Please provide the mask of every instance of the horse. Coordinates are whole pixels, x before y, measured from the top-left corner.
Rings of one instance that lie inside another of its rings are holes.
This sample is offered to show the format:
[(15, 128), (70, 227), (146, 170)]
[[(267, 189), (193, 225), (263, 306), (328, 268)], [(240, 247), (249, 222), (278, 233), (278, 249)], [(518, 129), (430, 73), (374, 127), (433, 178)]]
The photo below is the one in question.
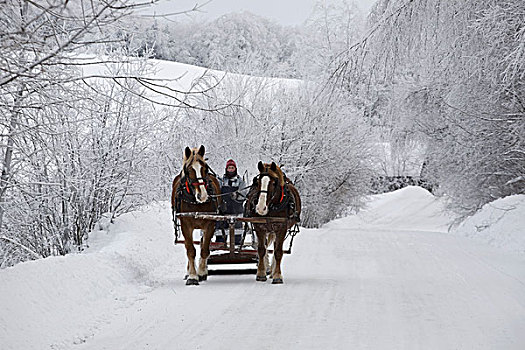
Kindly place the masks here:
[[(205, 151), (205, 147), (201, 145), (199, 149), (186, 147), (184, 152), (183, 163), (183, 168), (173, 181), (171, 201), (174, 224), (176, 227), (176, 220), (175, 213), (198, 212), (206, 212), (216, 214), (220, 205), (220, 185), (216, 177), (207, 164), (204, 157)], [(203, 219), (198, 219), (191, 217), (179, 217), (188, 260), (187, 269), (187, 278), (186, 285), (198, 285), (200, 281), (206, 280), (208, 275), (207, 260), (210, 254), (209, 246), (214, 233), (215, 225), (215, 221)], [(195, 267), (196, 250), (193, 242), (193, 229), (202, 229), (204, 233), (201, 242), (201, 250), (199, 263), (197, 270)]]
[(259, 217), (273, 217), (286, 218), (286, 221), (282, 223), (272, 223), (266, 224), (254, 223), (253, 226), (257, 236), (258, 242), (258, 256), (259, 260), (256, 277), (256, 281), (267, 281), (268, 267), (267, 248), (273, 241), (274, 245), (274, 253), (270, 273), (270, 278), (272, 278), (272, 284), (283, 284), (283, 279), (281, 268), (281, 262), (283, 255), (283, 244), (288, 230), (294, 225), (300, 221), (301, 203), (299, 193), (292, 183), (286, 177), (280, 168), (273, 161), (271, 164), (259, 162), (258, 165), (259, 174), (254, 178), (253, 183), (247, 199), (245, 211), (246, 216)]

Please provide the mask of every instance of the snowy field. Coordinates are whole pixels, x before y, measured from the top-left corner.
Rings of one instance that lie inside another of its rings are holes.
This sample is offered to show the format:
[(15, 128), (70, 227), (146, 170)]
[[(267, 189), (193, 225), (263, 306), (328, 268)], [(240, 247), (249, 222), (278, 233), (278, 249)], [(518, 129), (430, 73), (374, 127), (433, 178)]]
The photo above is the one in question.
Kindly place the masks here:
[[(90, 234), (90, 247), (85, 253), (28, 262), (0, 271), (0, 350), (59, 349), (90, 350), (178, 349), (525, 349), (525, 255), (522, 247), (525, 222), (525, 196), (513, 196), (495, 203), (457, 229), (457, 234), (446, 233), (451, 219), (442, 212), (443, 203), (421, 188), (410, 187), (398, 191), (373, 197), (367, 209), (356, 215), (334, 221), (317, 230), (303, 229), (294, 242), (294, 253), (283, 258), (284, 285), (256, 282), (253, 275), (227, 276), (211, 276), (199, 286), (185, 286), (183, 279), (186, 260), (183, 245), (174, 246), (169, 205), (163, 203), (120, 217), (108, 229)], [(465, 237), (479, 233), (480, 241)]]
[[(202, 91), (207, 90), (211, 87), (216, 87), (218, 92), (227, 93), (221, 90), (227, 90), (233, 86), (247, 86), (251, 84), (250, 93), (260, 93), (264, 91), (270, 92), (274, 89), (284, 86), (291, 88), (296, 88), (305, 82), (295, 79), (257, 77), (225, 72), (177, 62), (153, 59), (135, 59), (127, 58), (116, 64), (110, 57), (100, 56), (80, 55), (75, 60), (85, 63), (91, 63), (84, 66), (82, 70), (82, 75), (88, 83), (101, 83), (101, 77), (121, 76), (134, 77), (139, 76), (152, 90), (144, 89), (144, 94), (152, 101), (163, 104), (172, 105), (179, 105), (179, 102), (172, 97), (192, 103), (191, 97), (200, 95)], [(238, 102), (239, 96), (230, 96)], [(116, 61), (123, 60), (119, 56)]]

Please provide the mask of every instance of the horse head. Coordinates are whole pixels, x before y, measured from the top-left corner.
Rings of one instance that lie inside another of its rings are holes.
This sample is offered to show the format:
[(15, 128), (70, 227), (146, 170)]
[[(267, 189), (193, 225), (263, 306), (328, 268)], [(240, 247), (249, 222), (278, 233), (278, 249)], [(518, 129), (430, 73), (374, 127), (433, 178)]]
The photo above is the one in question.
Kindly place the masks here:
[(255, 204), (255, 210), (258, 215), (264, 216), (268, 214), (271, 204), (276, 204), (283, 201), (284, 193), (284, 188), (285, 182), (283, 173), (279, 166), (277, 166), (273, 161), (271, 164), (259, 162), (258, 165), (259, 174), (256, 183), (258, 195)]
[(194, 188), (195, 199), (197, 203), (203, 203), (208, 200), (207, 185), (206, 178), (208, 174), (208, 167), (204, 158), (205, 148), (202, 144), (199, 149), (195, 148), (191, 149), (187, 146), (185, 149), (183, 161), (183, 166), (184, 176), (186, 180), (186, 188), (190, 193), (190, 185)]

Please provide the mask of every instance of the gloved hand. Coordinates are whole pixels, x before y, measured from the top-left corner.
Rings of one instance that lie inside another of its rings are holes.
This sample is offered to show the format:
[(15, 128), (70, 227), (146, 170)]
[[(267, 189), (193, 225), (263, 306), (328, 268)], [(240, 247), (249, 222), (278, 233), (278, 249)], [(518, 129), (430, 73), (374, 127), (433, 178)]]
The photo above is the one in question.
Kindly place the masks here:
[(243, 202), (245, 200), (245, 196), (238, 192), (233, 192), (231, 198), (239, 202)]

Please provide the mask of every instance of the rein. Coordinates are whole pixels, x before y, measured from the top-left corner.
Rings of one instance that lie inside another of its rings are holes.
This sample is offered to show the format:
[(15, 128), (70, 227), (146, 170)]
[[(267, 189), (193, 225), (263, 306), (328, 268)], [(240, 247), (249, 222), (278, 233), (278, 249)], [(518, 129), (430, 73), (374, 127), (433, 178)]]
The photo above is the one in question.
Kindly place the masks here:
[(208, 195), (211, 197), (218, 198), (216, 197), (221, 197), (227, 195), (231, 195), (233, 193), (237, 193), (246, 189), (250, 189), (254, 186), (252, 185), (241, 188), (240, 188), (234, 191), (226, 193), (223, 193), (215, 195)]

